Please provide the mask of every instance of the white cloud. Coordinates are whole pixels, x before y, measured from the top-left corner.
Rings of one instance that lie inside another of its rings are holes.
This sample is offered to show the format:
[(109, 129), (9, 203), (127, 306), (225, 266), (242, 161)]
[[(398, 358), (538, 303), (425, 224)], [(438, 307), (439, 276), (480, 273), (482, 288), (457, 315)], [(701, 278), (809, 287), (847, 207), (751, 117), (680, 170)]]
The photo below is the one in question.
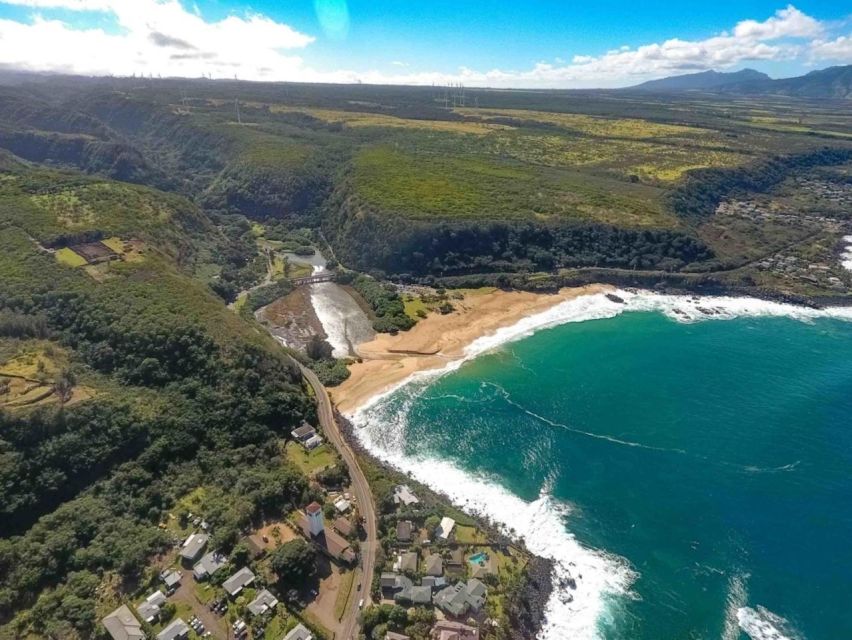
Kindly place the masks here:
[(825, 41), (817, 41), (813, 43), (810, 49), (812, 59), (817, 60), (825, 60), (844, 63), (852, 63), (852, 35), (840, 36), (833, 40)]
[(118, 33), (109, 33), (99, 28), (79, 29), (60, 21), (47, 19), (37, 13), (29, 23), (0, 19), (0, 62), (5, 65), (28, 70), (127, 75), (135, 73), (194, 76), (206, 74), (222, 77), (238, 76), (253, 79), (278, 79), (300, 71), (302, 65), (300, 57), (283, 54), (282, 50), (303, 48), (315, 39), (259, 14), (232, 15), (215, 22), (209, 22), (193, 10), (187, 10), (178, 0), (11, 0), (6, 2), (43, 9), (54, 8), (103, 11), (113, 17), (119, 28)]
[[(80, 27), (36, 14), (27, 22), (0, 19), (0, 64), (7, 67), (72, 73), (129, 75), (135, 73), (190, 76), (238, 77), (243, 79), (416, 84), (463, 82), (469, 86), (520, 87), (609, 87), (633, 84), (649, 78), (710, 69), (727, 69), (758, 61), (815, 60), (852, 61), (852, 37), (831, 33), (834, 29), (790, 5), (763, 20), (745, 19), (726, 31), (701, 40), (670, 39), (633, 48), (624, 45), (598, 55), (576, 54), (566, 63), (561, 57), (520, 70), (475, 70), (463, 67), (454, 72), (411, 72), (403, 61), (390, 62), (398, 71), (311, 70), (294, 51), (313, 44), (315, 38), (260, 14), (232, 15), (218, 21), (206, 21), (194, 2), (174, 0), (0, 0), (0, 4), (23, 5), (45, 13), (57, 8), (103, 12), (118, 27), (113, 31)], [(340, 4), (339, 0), (328, 0), (329, 6)]]

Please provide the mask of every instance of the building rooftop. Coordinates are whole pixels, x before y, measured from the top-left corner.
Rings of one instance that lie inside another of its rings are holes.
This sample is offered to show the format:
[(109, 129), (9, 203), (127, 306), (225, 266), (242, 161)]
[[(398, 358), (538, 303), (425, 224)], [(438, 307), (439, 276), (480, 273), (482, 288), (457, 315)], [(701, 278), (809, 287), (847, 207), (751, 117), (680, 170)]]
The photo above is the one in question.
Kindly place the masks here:
[(221, 568), (227, 564), (227, 557), (216, 551), (211, 551), (204, 555), (193, 567), (193, 574), (197, 580), (202, 580), (212, 575)]
[(418, 563), (418, 556), (416, 552), (410, 551), (411, 552), (406, 552), (400, 555), (397, 562), (398, 568), (401, 571), (408, 571), (413, 573), (417, 573)]
[(255, 579), (255, 575), (249, 568), (245, 567), (239, 570), (223, 582), (222, 586), (231, 596), (235, 596), (240, 593), (244, 587), (252, 583)]
[(180, 583), (182, 575), (179, 571), (168, 570), (161, 575), (163, 581), (168, 589), (176, 586)]
[(413, 494), (407, 485), (399, 485), (395, 487), (393, 499), (396, 504), (402, 504), (406, 506), (419, 503), (419, 499)]
[(284, 636), (283, 640), (313, 640), (313, 636), (309, 630), (301, 624), (298, 624), (297, 626)]
[(291, 435), (296, 439), (301, 440), (306, 439), (316, 433), (314, 428), (304, 421), (301, 426), (291, 432)]
[(321, 511), (322, 509), (321, 505), (317, 502), (313, 502), (307, 506), (305, 510), (307, 514), (313, 514)]
[(430, 576), (439, 576), (443, 574), (443, 558), (437, 554), (431, 554), (425, 558), (425, 568), (424, 573)]
[(409, 636), (389, 631), (385, 634), (385, 640), (410, 640)]
[(116, 609), (102, 620), (103, 625), (114, 640), (145, 640), (145, 634), (139, 621), (133, 614), (127, 605), (122, 605)]
[(277, 605), (278, 601), (273, 594), (266, 589), (263, 589), (257, 596), (257, 597), (246, 606), (253, 615), (261, 615), (267, 611), (274, 609)]
[(333, 526), (341, 535), (346, 536), (351, 535), (353, 528), (351, 521), (347, 518), (343, 517), (339, 517), (334, 521)]
[(406, 520), (404, 521), (398, 521), (396, 529), (396, 536), (397, 540), (403, 542), (407, 542), (411, 540), (413, 528), (413, 522)]
[(200, 533), (192, 533), (186, 540), (181, 547), (180, 554), (182, 558), (190, 562), (195, 561), (207, 545), (209, 538), (208, 534)]
[(432, 640), (479, 640), (479, 630), (475, 627), (470, 626), (457, 622), (442, 620), (437, 622), (432, 628), (431, 633)]
[(156, 635), (157, 640), (177, 640), (182, 638), (186, 638), (189, 636), (190, 628), (181, 618), (177, 618)]
[(357, 557), (347, 540), (334, 530), (326, 528), (317, 536), (311, 536), (307, 514), (298, 514), (297, 519), (297, 523), (305, 537), (327, 553), (332, 557), (347, 563), (351, 563), (355, 561)]
[(407, 586), (394, 595), (394, 601), (409, 603), (417, 605), (429, 604), (432, 600), (432, 591), (430, 587), (420, 586)]
[(437, 535), (442, 539), (446, 540), (450, 535), (456, 523), (452, 518), (447, 517), (443, 517), (437, 531)]

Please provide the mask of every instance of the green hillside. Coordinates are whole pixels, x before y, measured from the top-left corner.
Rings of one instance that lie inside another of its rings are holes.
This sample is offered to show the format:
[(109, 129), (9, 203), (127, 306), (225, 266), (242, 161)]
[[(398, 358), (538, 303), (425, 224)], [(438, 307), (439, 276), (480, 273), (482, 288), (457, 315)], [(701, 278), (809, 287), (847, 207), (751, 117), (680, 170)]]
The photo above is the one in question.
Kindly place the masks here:
[[(217, 547), (230, 548), (243, 528), (263, 513), (272, 514), (301, 502), (309, 487), (300, 473), (283, 464), (277, 440), (313, 411), (297, 372), (270, 338), (231, 313), (196, 271), (205, 259), (230, 246), (226, 234), (187, 199), (134, 185), (9, 163), (0, 185), (0, 486), (0, 637), (93, 638), (96, 622), (123, 587), (136, 582), (151, 556), (172, 546), (171, 537), (158, 525), (180, 497), (199, 484), (216, 489), (217, 500), (208, 511), (215, 522)], [(88, 255), (82, 248), (115, 248), (111, 261), (68, 264), (60, 252)]]

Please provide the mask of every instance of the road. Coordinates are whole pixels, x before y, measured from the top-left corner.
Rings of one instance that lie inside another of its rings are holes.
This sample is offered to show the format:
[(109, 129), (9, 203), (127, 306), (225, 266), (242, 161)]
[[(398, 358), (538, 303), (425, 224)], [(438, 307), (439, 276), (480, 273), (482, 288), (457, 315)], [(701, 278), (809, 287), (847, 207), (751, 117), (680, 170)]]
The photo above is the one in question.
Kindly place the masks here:
[[(335, 419), (331, 401), (325, 388), (321, 383), (314, 372), (297, 361), (292, 360), (300, 369), (304, 377), (314, 390), (317, 401), (319, 423), (325, 435), (338, 451), (348, 468), (351, 481), (351, 490), (357, 502), (359, 513), (363, 519), (366, 536), (360, 547), (360, 564), (357, 570), (346, 612), (341, 620), (341, 636), (336, 640), (348, 640), (357, 638), (359, 630), (359, 600), (362, 598), (369, 603), (374, 571), (377, 540), (377, 527), (375, 503), (368, 483), (359, 465), (356, 457), (343, 436)], [(360, 591), (356, 588), (358, 584), (362, 585)]]

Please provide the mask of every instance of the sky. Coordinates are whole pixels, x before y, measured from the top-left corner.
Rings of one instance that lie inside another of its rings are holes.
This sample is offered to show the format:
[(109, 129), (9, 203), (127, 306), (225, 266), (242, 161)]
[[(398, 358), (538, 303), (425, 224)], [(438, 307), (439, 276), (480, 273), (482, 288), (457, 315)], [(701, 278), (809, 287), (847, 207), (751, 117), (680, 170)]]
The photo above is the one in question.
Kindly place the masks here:
[(411, 84), (463, 83), (467, 86), (530, 88), (581, 88), (629, 86), (653, 78), (713, 69), (723, 71), (751, 67), (782, 78), (837, 64), (852, 64), (852, 4), (847, 0), (751, 1), (679, 2), (675, 0), (503, 0), (429, 0), (163, 0), (0, 0), (0, 68), (93, 75), (136, 75), (231, 78), (247, 80)]

